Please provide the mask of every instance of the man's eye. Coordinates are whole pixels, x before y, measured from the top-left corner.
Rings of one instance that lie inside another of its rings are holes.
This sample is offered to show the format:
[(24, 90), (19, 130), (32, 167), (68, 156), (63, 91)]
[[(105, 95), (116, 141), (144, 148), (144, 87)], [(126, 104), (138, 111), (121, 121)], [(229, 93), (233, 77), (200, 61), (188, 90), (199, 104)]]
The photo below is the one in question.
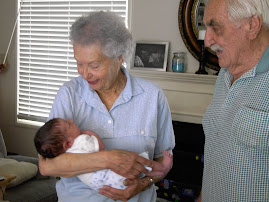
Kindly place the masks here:
[(217, 27), (213, 27), (212, 29), (216, 34), (220, 34), (220, 29)]

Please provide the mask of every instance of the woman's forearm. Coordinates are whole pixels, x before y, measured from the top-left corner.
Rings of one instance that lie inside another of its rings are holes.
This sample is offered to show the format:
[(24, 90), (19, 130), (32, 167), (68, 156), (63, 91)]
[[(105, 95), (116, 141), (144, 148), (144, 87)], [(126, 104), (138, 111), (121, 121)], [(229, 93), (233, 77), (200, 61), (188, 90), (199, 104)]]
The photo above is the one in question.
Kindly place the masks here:
[(81, 154), (65, 153), (59, 156), (52, 159), (44, 159), (41, 155), (39, 158), (39, 166), (40, 172), (42, 175), (49, 176), (57, 176), (70, 177), (85, 173), (92, 172), (103, 169), (107, 168), (106, 161), (107, 163), (107, 151), (102, 151), (100, 152), (93, 153), (87, 154)]
[(148, 165), (146, 166), (152, 167), (153, 165), (152, 161), (144, 158), (138, 155), (134, 152), (124, 150), (116, 149), (112, 150), (107, 150), (94, 153), (86, 154), (82, 154), (66, 153), (52, 159), (45, 159), (42, 157), (39, 158), (39, 168), (42, 175), (53, 176), (57, 176), (70, 177), (85, 173), (92, 172), (103, 169), (110, 169), (118, 174), (130, 179), (136, 179), (140, 172), (146, 173), (147, 171), (143, 165)]

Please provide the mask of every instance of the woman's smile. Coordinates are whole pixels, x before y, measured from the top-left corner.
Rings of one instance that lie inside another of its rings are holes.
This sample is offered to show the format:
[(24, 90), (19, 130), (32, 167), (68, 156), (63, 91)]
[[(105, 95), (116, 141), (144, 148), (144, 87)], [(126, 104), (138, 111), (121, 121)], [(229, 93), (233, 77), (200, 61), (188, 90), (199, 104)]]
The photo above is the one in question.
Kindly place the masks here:
[(94, 81), (87, 81), (90, 85), (94, 85), (98, 83), (99, 79), (98, 79)]

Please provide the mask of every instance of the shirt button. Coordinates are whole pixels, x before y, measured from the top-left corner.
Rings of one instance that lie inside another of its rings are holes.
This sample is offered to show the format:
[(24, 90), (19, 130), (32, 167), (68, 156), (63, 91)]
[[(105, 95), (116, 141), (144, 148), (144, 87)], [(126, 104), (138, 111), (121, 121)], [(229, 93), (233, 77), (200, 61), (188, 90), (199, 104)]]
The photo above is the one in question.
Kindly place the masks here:
[(111, 124), (113, 122), (110, 120), (108, 120), (108, 123)]
[(143, 135), (146, 133), (142, 130), (141, 133)]

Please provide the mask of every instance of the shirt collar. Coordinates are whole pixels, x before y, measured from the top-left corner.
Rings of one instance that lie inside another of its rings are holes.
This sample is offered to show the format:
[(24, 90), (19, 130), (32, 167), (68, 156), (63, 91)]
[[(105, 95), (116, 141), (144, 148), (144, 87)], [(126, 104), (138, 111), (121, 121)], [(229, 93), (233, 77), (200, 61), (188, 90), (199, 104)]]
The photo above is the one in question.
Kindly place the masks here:
[(269, 71), (269, 46), (268, 46), (259, 62), (258, 61), (256, 72), (257, 74), (262, 73)]
[[(128, 101), (133, 96), (143, 93), (143, 90), (137, 81), (134, 77), (130, 75), (126, 68), (123, 66), (121, 66), (121, 69), (125, 75), (127, 79), (126, 85), (123, 91), (122, 92), (122, 96), (126, 98)], [(86, 98), (89, 100), (94, 97), (97, 99), (99, 98), (98, 94), (91, 88), (87, 81), (84, 80), (80, 74), (79, 79), (80, 81), (84, 87), (83, 89), (80, 89), (79, 94)]]
[[(262, 58), (260, 60), (257, 65), (256, 65), (251, 69), (240, 77), (240, 78), (253, 77), (257, 74), (261, 74), (265, 72), (269, 71), (269, 45), (263, 54)], [(233, 76), (228, 72), (227, 68), (224, 69), (225, 73), (225, 79), (227, 86), (232, 80)]]
[(125, 97), (129, 97), (127, 98), (131, 99), (131, 97), (142, 93), (143, 91), (143, 90), (135, 78), (129, 74), (129, 73), (125, 67), (121, 66), (121, 69), (125, 75), (127, 79), (127, 82), (125, 87), (122, 93), (122, 95)]

